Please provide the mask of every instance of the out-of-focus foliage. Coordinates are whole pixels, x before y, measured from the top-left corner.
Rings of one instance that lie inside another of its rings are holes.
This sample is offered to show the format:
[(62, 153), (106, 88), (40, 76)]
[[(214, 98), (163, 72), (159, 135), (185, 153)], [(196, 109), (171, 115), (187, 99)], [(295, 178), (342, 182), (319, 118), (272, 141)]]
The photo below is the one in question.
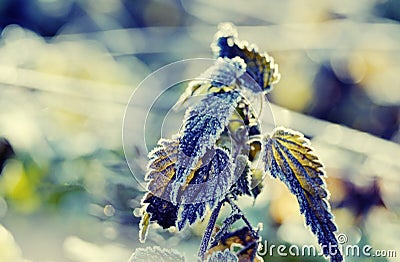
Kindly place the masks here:
[(30, 261), (24, 259), (20, 248), (16, 242), (15, 241), (11, 233), (0, 224), (0, 260), (4, 262), (28, 262)]
[(376, 207), (385, 207), (382, 197), (379, 181), (377, 180), (373, 180), (372, 183), (366, 186), (358, 186), (348, 181), (344, 180), (342, 186), (343, 192), (342, 199), (338, 202), (333, 205), (337, 208), (343, 208), (347, 207), (354, 215), (356, 219), (357, 223), (363, 223), (365, 218), (372, 209)]
[(7, 159), (8, 159), (14, 155), (14, 152), (11, 145), (10, 145), (9, 141), (3, 138), (0, 138), (0, 175), (2, 171), (5, 163)]

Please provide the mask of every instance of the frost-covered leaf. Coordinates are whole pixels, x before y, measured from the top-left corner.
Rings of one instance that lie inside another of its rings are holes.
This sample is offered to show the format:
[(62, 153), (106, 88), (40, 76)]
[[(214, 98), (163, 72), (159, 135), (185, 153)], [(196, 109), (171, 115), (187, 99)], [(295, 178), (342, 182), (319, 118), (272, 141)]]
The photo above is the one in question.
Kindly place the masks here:
[(235, 164), (236, 164), (235, 173), (236, 179), (237, 179), (231, 191), (234, 195), (235, 196), (246, 195), (253, 196), (251, 192), (250, 184), (251, 182), (251, 173), (250, 168), (247, 157), (243, 155), (239, 155), (236, 159)]
[(171, 202), (163, 199), (150, 193), (148, 193), (142, 201), (142, 204), (146, 206), (145, 211), (142, 216), (141, 224), (141, 229), (140, 236), (145, 236), (146, 230), (148, 230), (148, 218), (151, 221), (156, 222), (165, 229), (174, 226), (177, 219), (179, 207), (178, 205), (175, 205)]
[(185, 103), (188, 98), (196, 94), (206, 93), (208, 89), (212, 87), (233, 86), (246, 71), (246, 65), (243, 59), (236, 57), (231, 59), (219, 57), (215, 62), (213, 66), (210, 67), (204, 72), (196, 78), (196, 80), (191, 81), (188, 86), (184, 93), (183, 93), (174, 107), (175, 110), (180, 106)]
[[(305, 215), (306, 224), (310, 226), (312, 232), (316, 235), (325, 255), (331, 257), (331, 261), (342, 261), (343, 258), (338, 247), (338, 242), (334, 234), (337, 228), (333, 221), (333, 218), (328, 201), (328, 194), (323, 177), (325, 174), (321, 163), (311, 147), (309, 140), (304, 137), (301, 133), (285, 128), (276, 128), (272, 136), (265, 139), (265, 146), (264, 159), (266, 166), (272, 176), (277, 177), (286, 184), (289, 189), (297, 198), (300, 208), (300, 212)], [(330, 246), (333, 253), (329, 253)]]
[(178, 195), (180, 187), (185, 184), (186, 180), (192, 171), (197, 166), (200, 159), (205, 155), (206, 151), (211, 149), (214, 145), (227, 124), (235, 109), (240, 98), (239, 92), (235, 91), (225, 91), (227, 92), (211, 93), (207, 95), (196, 105), (187, 110), (181, 135), (179, 139), (179, 146), (176, 167), (176, 176), (172, 186), (171, 199), (175, 204), (178, 200)]
[(252, 45), (248, 45), (248, 43), (238, 40), (237, 36), (237, 32), (233, 25), (229, 23), (224, 23), (220, 25), (220, 30), (215, 37), (215, 43), (212, 44), (213, 51), (217, 57), (225, 57), (230, 58), (239, 57), (243, 59), (246, 64), (246, 71), (250, 77), (251, 77), (257, 82), (258, 86), (254, 86), (253, 81), (246, 81), (241, 84), (255, 92), (268, 91), (273, 87), (271, 86), (279, 81), (280, 75), (278, 72), (278, 65), (274, 63), (274, 59), (266, 53), (259, 53), (256, 46)]
[(193, 177), (179, 194), (179, 199), (181, 203), (194, 203), (208, 201), (218, 202), (220, 200), (225, 197), (225, 196), (232, 186), (236, 181), (235, 172), (234, 174), (235, 166), (229, 152), (221, 148), (217, 148), (208, 150), (201, 160), (201, 165), (194, 173)]
[(217, 149), (208, 151), (202, 160), (205, 164), (195, 171), (193, 178), (184, 190), (179, 196), (180, 202), (183, 203), (182, 207), (181, 218), (178, 222), (178, 228), (182, 229), (186, 223), (192, 224), (196, 221), (204, 216), (205, 206), (206, 202), (210, 208), (213, 208), (215, 204), (224, 198), (236, 180), (234, 171), (235, 167), (228, 152), (218, 147)]
[(236, 256), (237, 255), (228, 249), (223, 250), (225, 251), (218, 251), (213, 253), (208, 257), (206, 261), (209, 262), (235, 262), (239, 261), (239, 258)]
[(148, 192), (142, 200), (143, 209), (141, 221), (139, 225), (140, 229), (139, 234), (139, 241), (144, 242), (146, 237), (150, 221), (155, 222), (165, 229), (175, 225), (177, 219), (179, 206), (173, 204), (164, 197), (170, 195), (164, 191), (166, 191), (170, 182), (173, 178), (175, 174), (175, 163), (177, 159), (178, 145), (178, 140), (175, 136), (173, 139), (160, 139), (156, 148), (149, 153), (149, 157), (148, 172), (146, 173), (145, 180), (149, 181), (148, 186)]
[(223, 86), (230, 86), (234, 85), (239, 78), (246, 72), (246, 65), (243, 59), (238, 57), (230, 58), (225, 58), (219, 57), (216, 61), (214, 65), (208, 69), (202, 74), (201, 74), (199, 78), (206, 79), (211, 82), (211, 85), (216, 87)]
[(158, 246), (153, 246), (155, 247), (137, 248), (130, 258), (128, 262), (147, 262), (151, 261), (164, 262), (185, 262), (185, 260), (184, 256), (177, 251), (172, 249), (170, 249), (162, 248)]
[(146, 173), (145, 180), (149, 181), (148, 186), (148, 192), (142, 200), (143, 209), (141, 221), (139, 225), (140, 229), (139, 234), (139, 241), (144, 242), (146, 237), (150, 221), (155, 222), (164, 228), (175, 226), (178, 214), (179, 206), (174, 204), (165, 197), (170, 195), (164, 191), (166, 191), (175, 174), (175, 164), (177, 159), (178, 145), (178, 140), (175, 136), (173, 139), (160, 139), (156, 148), (149, 153), (150, 160), (148, 166), (148, 172)]
[(167, 186), (173, 178), (175, 174), (175, 164), (177, 160), (179, 141), (177, 137), (172, 138), (174, 139), (159, 139), (158, 146), (149, 153), (149, 162), (147, 167), (148, 171), (145, 176), (145, 180), (149, 181), (148, 188), (151, 194), (155, 195), (159, 197), (168, 198), (168, 193), (164, 192), (167, 190)]
[(178, 228), (179, 230), (183, 229), (187, 222), (191, 225), (191, 224), (195, 223), (198, 219), (203, 218), (206, 210), (206, 204), (203, 202), (199, 203), (191, 204), (186, 204), (182, 205), (181, 213), (181, 217), (179, 221), (178, 222)]
[(148, 167), (148, 172), (145, 178), (149, 181), (148, 188), (149, 191), (143, 199), (142, 203), (144, 207), (142, 211), (142, 219), (140, 223), (140, 240), (144, 242), (147, 231), (150, 222), (155, 222), (164, 228), (168, 228), (172, 226), (177, 226), (180, 231), (187, 223), (192, 224), (204, 217), (207, 206), (213, 208), (215, 203), (223, 199), (232, 187), (236, 180), (234, 171), (235, 167), (229, 154), (226, 150), (219, 148), (207, 150), (206, 154), (199, 160), (199, 166), (194, 169), (186, 179), (185, 184), (179, 188), (178, 197), (179, 201), (176, 205), (170, 201), (169, 196), (166, 192), (170, 192), (171, 186), (175, 179), (177, 155), (178, 149), (178, 138), (174, 137), (172, 140), (162, 139), (160, 140), (157, 147), (149, 154), (150, 159)]

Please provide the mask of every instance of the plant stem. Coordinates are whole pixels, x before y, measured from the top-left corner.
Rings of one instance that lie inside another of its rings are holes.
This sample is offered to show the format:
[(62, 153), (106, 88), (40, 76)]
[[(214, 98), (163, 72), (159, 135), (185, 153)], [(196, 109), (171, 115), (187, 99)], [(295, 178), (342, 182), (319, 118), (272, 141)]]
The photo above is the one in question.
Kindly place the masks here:
[(244, 215), (240, 208), (228, 197), (226, 198), (229, 204), (231, 205), (232, 209), (236, 209), (241, 216), (242, 219), (246, 225), (252, 233), (254, 237), (258, 238), (258, 233), (254, 231), (252, 226), (250, 222), (248, 220)]
[(209, 220), (204, 234), (203, 235), (198, 254), (198, 256), (203, 262), (205, 253), (206, 252), (208, 248), (209, 242), (211, 240), (211, 236), (213, 231), (221, 208), (223, 203), (225, 202), (225, 199), (224, 199), (220, 201), (214, 209), (211, 215)]

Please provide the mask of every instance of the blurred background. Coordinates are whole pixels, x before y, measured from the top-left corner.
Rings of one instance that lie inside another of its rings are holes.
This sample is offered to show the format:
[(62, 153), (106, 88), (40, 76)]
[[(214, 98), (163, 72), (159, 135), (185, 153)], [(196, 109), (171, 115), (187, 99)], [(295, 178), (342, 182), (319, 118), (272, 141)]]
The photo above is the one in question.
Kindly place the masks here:
[[(400, 24), (400, 2), (395, 0), (339, 1), (284, 0), (280, 1), (220, 1), (38, 0), (0, 0), (0, 261), (80, 261), (126, 261), (138, 244), (138, 219), (135, 215), (144, 191), (132, 175), (124, 158), (121, 135), (124, 111), (132, 92), (147, 75), (166, 64), (189, 58), (212, 58), (210, 44), (220, 22), (233, 22), (238, 28), (240, 38), (257, 44), (261, 50), (268, 51), (279, 65), (282, 78), (269, 96), (276, 123), (299, 130), (310, 138), (326, 167), (332, 206), (340, 232), (348, 235), (348, 244), (371, 245), (374, 249), (397, 250), (397, 258), (381, 258), (349, 257), (346, 261), (399, 261), (400, 223), (400, 145)], [(254, 204), (246, 199), (240, 203), (253, 224), (264, 223), (263, 238), (274, 244), (317, 244), (313, 235), (303, 225), (303, 219), (299, 214), (296, 200), (280, 182), (267, 178), (262, 193)], [(178, 234), (152, 228), (146, 244), (176, 248), (193, 261), (205, 225), (199, 224)], [(146, 153), (140, 148), (128, 148), (139, 167), (146, 163)], [(325, 261), (322, 258), (288, 257), (272, 256), (267, 261)], [(131, 135), (135, 137), (135, 125), (131, 124)]]

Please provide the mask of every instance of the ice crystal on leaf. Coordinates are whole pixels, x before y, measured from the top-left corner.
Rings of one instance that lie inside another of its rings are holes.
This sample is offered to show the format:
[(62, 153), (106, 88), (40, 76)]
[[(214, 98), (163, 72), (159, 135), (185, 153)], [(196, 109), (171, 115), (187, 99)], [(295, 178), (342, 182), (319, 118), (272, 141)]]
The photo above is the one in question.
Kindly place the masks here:
[(216, 61), (214, 65), (208, 69), (198, 77), (202, 83), (209, 83), (213, 86), (231, 86), (235, 84), (246, 71), (246, 65), (243, 59), (239, 57), (235, 57), (231, 59), (229, 58), (225, 58), (219, 57)]
[(231, 58), (233, 59), (219, 57), (211, 67), (197, 77), (196, 80), (191, 81), (185, 91), (181, 96), (178, 101), (174, 107), (176, 109), (187, 101), (188, 98), (194, 95), (206, 94), (209, 89), (214, 88), (217, 90), (222, 87), (237, 86), (246, 70), (246, 65), (244, 62), (244, 60), (239, 57)]
[[(205, 165), (200, 168), (194, 173), (194, 177), (190, 182), (186, 190), (182, 192), (183, 207), (180, 220), (178, 222), (178, 228), (182, 229), (187, 221), (192, 224), (198, 219), (203, 217), (205, 209), (205, 203), (207, 203), (211, 209), (214, 207), (216, 203), (224, 198), (228, 191), (235, 181), (234, 172), (234, 166), (229, 155), (224, 150), (217, 148), (213, 154), (212, 159)], [(194, 203), (192, 204), (184, 204), (186, 203)]]
[(237, 105), (240, 95), (238, 91), (229, 91), (227, 92), (212, 93), (207, 95), (201, 100), (199, 104), (188, 109), (179, 141), (178, 153), (176, 165), (176, 178), (172, 183), (171, 199), (175, 204), (178, 200), (178, 195), (180, 187), (184, 184), (187, 178), (198, 163), (201, 157), (203, 157), (207, 150), (211, 150), (230, 119)]
[(179, 190), (178, 196), (181, 201), (177, 204), (173, 204), (168, 198), (171, 186), (175, 180), (177, 155), (179, 149), (177, 140), (169, 140), (161, 139), (157, 148), (150, 153), (149, 171), (145, 177), (149, 181), (148, 188), (149, 192), (142, 201), (146, 208), (142, 218), (141, 227), (141, 239), (144, 240), (148, 226), (150, 221), (155, 221), (164, 228), (168, 228), (172, 226), (177, 226), (179, 230), (184, 227), (186, 223), (192, 224), (205, 215), (206, 205), (212, 209), (217, 202), (224, 198), (228, 191), (234, 184), (235, 180), (235, 167), (229, 154), (226, 150), (219, 148), (208, 150), (205, 155), (201, 158), (200, 163), (205, 163), (193, 171), (190, 176), (188, 176), (184, 184)]

